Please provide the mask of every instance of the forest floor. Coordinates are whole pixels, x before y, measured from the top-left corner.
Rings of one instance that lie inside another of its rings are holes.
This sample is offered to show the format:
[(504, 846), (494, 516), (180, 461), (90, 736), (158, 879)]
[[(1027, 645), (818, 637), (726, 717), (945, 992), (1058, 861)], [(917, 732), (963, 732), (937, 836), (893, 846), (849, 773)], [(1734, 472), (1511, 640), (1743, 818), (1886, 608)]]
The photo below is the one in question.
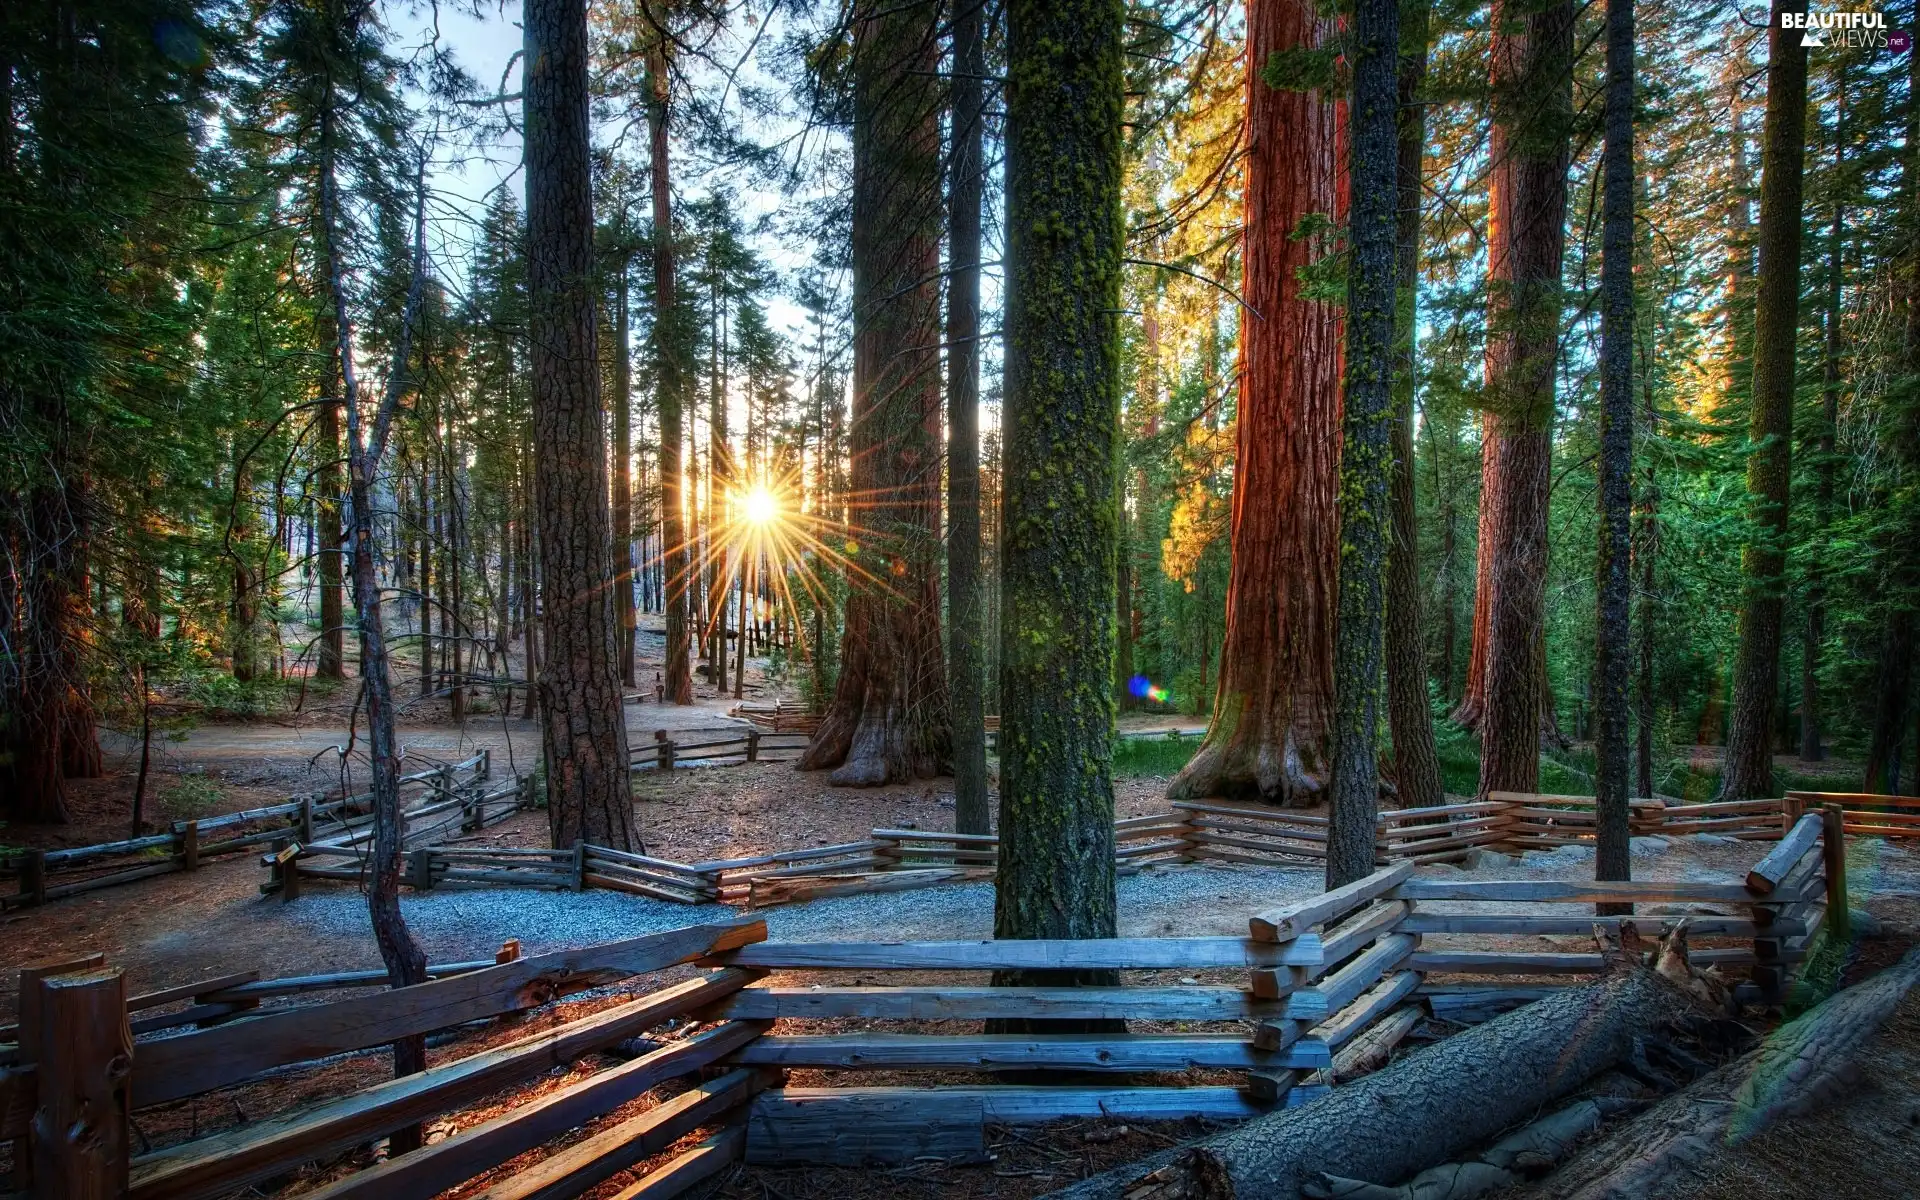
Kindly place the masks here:
[[(379, 966), (362, 896), (354, 887), (316, 883), (292, 905), (259, 894), (264, 874), (250, 855), (213, 861), (192, 875), (174, 874), (10, 914), (0, 924), (0, 988), (21, 964), (96, 950), (127, 971), (133, 993), (250, 968), (268, 977)], [(838, 789), (787, 764), (763, 763), (641, 775), (635, 787), (636, 818), (651, 852), (684, 862), (855, 840), (876, 826), (951, 828), (950, 779), (868, 790)], [(1134, 1126), (1121, 1133), (1102, 1121), (997, 1134), (993, 1163), (971, 1167), (920, 1164), (890, 1172), (753, 1170), (733, 1178), (724, 1193), (747, 1200), (849, 1200), (875, 1192), (1022, 1200), (1198, 1132), (1198, 1126)], [(402, 898), (409, 925), (435, 963), (486, 958), (508, 937), (534, 953), (690, 924), (730, 912), (716, 906), (691, 908), (618, 893), (449, 888)], [(156, 745), (150, 818), (187, 818), (268, 803), (340, 783), (340, 726), (314, 720), (201, 725)], [(1320, 889), (1320, 867), (1248, 867), (1208, 863), (1153, 870), (1119, 880), (1120, 932), (1125, 935), (1235, 934), (1252, 910)], [(844, 897), (762, 910), (777, 940), (974, 938), (992, 936), (993, 892), (989, 882), (902, 893)], [(381, 1054), (369, 1053), (280, 1074), (240, 1089), (141, 1115), (142, 1135), (158, 1146), (368, 1084), (385, 1071)], [(489, 715), (457, 727), (433, 701), (415, 709), (401, 731), (404, 746), (443, 762), (492, 747), (497, 770), (524, 769), (538, 752), (540, 730), (527, 718)], [(138, 746), (109, 739), (107, 779), (75, 782), (73, 824), (57, 830), (5, 830), (5, 840), (50, 846), (82, 844), (124, 836)], [(1851, 878), (1857, 903), (1900, 937), (1920, 927), (1920, 853), (1872, 841), (1856, 846)], [(1698, 838), (1637, 840), (1634, 875), (1646, 879), (1738, 879), (1764, 849), (1754, 843)], [(517, 1038), (674, 981), (684, 969), (636, 978), (436, 1046), (434, 1062)], [(702, 684), (694, 707), (628, 704), (631, 739), (739, 727), (725, 712), (735, 702)], [(1465, 878), (1583, 878), (1592, 875), (1591, 851), (1576, 847), (1514, 859), (1486, 854), (1470, 868), (1428, 867), (1424, 873)], [(1116, 779), (1119, 816), (1165, 812), (1165, 776)], [(539, 845), (546, 841), (545, 814), (528, 811), (484, 832), (472, 844)], [(518, 1090), (448, 1117), (429, 1136), (445, 1136), (527, 1097)], [(1584, 938), (1550, 937), (1463, 941), (1486, 949), (1584, 950)], [(296, 1189), (367, 1161), (368, 1148), (282, 1184)], [(1198, 727), (1198, 719), (1134, 715), (1122, 724), (1137, 728)], [(1178, 971), (1130, 974), (1128, 982), (1183, 983)], [(814, 973), (807, 983), (877, 982), (851, 973)], [(1242, 983), (1244, 973), (1201, 971), (1199, 983)], [(534, 1086), (543, 1092), (575, 1077), (562, 1070)], [(746, 693), (773, 694), (754, 670)], [(913, 981), (936, 984), (961, 978), (930, 974)], [(0, 991), (0, 1012), (11, 1013), (15, 997)]]

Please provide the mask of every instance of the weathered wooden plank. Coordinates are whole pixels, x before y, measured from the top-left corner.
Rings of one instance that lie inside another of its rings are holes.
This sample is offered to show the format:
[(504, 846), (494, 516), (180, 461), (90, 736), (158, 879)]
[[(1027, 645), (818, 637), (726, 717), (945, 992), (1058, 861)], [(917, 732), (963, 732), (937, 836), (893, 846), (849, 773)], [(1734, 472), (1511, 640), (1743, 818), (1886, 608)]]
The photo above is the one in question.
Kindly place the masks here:
[(362, 1048), (532, 1006), (559, 995), (737, 947), (766, 936), (763, 920), (735, 920), (672, 930), (618, 942), (539, 955), (411, 987), (270, 1014), (212, 1030), (141, 1045), (134, 1061), (133, 1090), (135, 1107), (143, 1107), (221, 1087), (274, 1067)]
[(765, 1036), (743, 1048), (733, 1060), (743, 1065), (845, 1069), (917, 1069), (984, 1070), (1041, 1069), (1112, 1071), (1184, 1070), (1189, 1068), (1318, 1067), (1331, 1063), (1326, 1045), (1308, 1038), (1277, 1054), (1262, 1053), (1244, 1038), (1209, 1034), (1071, 1034), (1040, 1036), (1017, 1034), (937, 1035), (860, 1033), (856, 1034)]
[(1500, 881), (1409, 879), (1389, 893), (1395, 898), (1411, 900), (1526, 901), (1589, 903), (1608, 901), (1647, 903), (1750, 903), (1753, 897), (1741, 883), (1722, 883), (1653, 881), (1610, 882), (1537, 880)]
[(1396, 825), (1406, 823), (1416, 823), (1435, 818), (1466, 814), (1503, 813), (1510, 807), (1507, 803), (1498, 801), (1477, 801), (1444, 805), (1383, 811), (1378, 814), (1378, 821), (1385, 825)]
[[(370, 1200), (398, 1196), (432, 1196), (634, 1100), (661, 1083), (715, 1062), (758, 1036), (765, 1026), (755, 1022), (729, 1022), (581, 1080), (440, 1141), (344, 1178), (307, 1196), (312, 1200)], [(737, 1100), (744, 1101), (751, 1092), (742, 1092)], [(614, 1166), (602, 1179), (622, 1168)], [(642, 1152), (628, 1162), (649, 1156)]]
[(754, 1100), (748, 1125), (747, 1162), (769, 1164), (860, 1165), (908, 1162), (920, 1157), (962, 1158), (985, 1151), (979, 1135), (984, 1124), (1026, 1126), (1061, 1120), (1099, 1118), (1140, 1121), (1178, 1120), (1193, 1117), (1219, 1121), (1245, 1120), (1269, 1111), (1237, 1087), (1083, 1089), (1048, 1087), (921, 1087), (787, 1088), (765, 1092)]
[(1096, 1020), (1228, 1021), (1286, 1017), (1311, 1018), (1324, 1015), (1324, 1000), (1290, 1005), (1291, 1000), (1263, 1000), (1240, 988), (1214, 986), (1045, 988), (863, 987), (809, 988), (755, 986), (737, 993), (719, 1009), (719, 1015), (739, 1019), (814, 1018), (863, 1018), (877, 1020), (984, 1020), (1014, 1018)]
[[(1277, 829), (1254, 831), (1245, 831), (1246, 837), (1237, 832), (1222, 832), (1219, 826), (1196, 821), (1192, 840), (1203, 844), (1274, 853), (1297, 853), (1324, 854), (1325, 835), (1306, 831), (1285, 831)], [(1292, 842), (1303, 843), (1296, 847)]]
[(1502, 814), (1446, 821), (1429, 824), (1407, 824), (1384, 829), (1375, 834), (1379, 844), (1392, 845), (1454, 837), (1471, 832), (1495, 829), (1508, 824), (1508, 818)]
[(1283, 822), (1311, 826), (1329, 826), (1329, 819), (1323, 816), (1269, 808), (1260, 809), (1176, 800), (1170, 802), (1170, 807), (1177, 811), (1229, 816), (1263, 822)]
[(1818, 812), (1810, 812), (1800, 817), (1779, 844), (1749, 871), (1745, 880), (1748, 892), (1762, 896), (1770, 894), (1800, 860), (1819, 843), (1824, 820)]
[(1876, 807), (1920, 809), (1920, 797), (1883, 795), (1870, 793), (1809, 792), (1795, 790), (1786, 792), (1787, 797), (1815, 806), (1837, 802), (1846, 808)]
[(1250, 935), (1255, 941), (1265, 943), (1285, 943), (1303, 936), (1311, 928), (1385, 894), (1409, 879), (1414, 868), (1412, 864), (1401, 863), (1377, 871), (1361, 879), (1311, 898), (1265, 911), (1250, 918)]
[(1775, 799), (1717, 802), (1670, 806), (1664, 809), (1664, 818), (1670, 823), (1679, 820), (1741, 814), (1766, 814), (1778, 818), (1782, 810), (1782, 801)]
[(478, 1193), (471, 1200), (568, 1200), (667, 1148), (681, 1136), (748, 1102), (776, 1077), (770, 1073), (738, 1070), (700, 1084), (650, 1110), (581, 1141)]
[(588, 869), (582, 878), (586, 886), (625, 892), (665, 901), (692, 905), (701, 903), (706, 897), (690, 892), (681, 892), (662, 883), (644, 881), (623, 875), (617, 876), (596, 868), (589, 858)]
[(1319, 983), (1316, 989), (1324, 994), (1330, 1011), (1338, 1014), (1385, 975), (1407, 961), (1420, 944), (1417, 936), (1393, 932), (1384, 936), (1342, 968)]
[(1413, 907), (1409, 902), (1398, 900), (1378, 900), (1351, 914), (1323, 934), (1323, 971), (1343, 963), (1377, 938), (1382, 932), (1398, 928)]
[(1306, 935), (1284, 945), (1268, 945), (1230, 937), (1206, 937), (883, 942), (762, 943), (712, 957), (712, 962), (764, 969), (976, 970), (1072, 969), (1158, 969), (1320, 965), (1322, 950), (1318, 935)]
[(915, 868), (847, 875), (825, 875), (794, 879), (754, 879), (748, 891), (750, 905), (757, 907), (835, 896), (894, 892), (991, 879), (994, 872), (989, 868), (944, 867), (928, 869)]
[(745, 1131), (737, 1126), (716, 1132), (671, 1162), (616, 1193), (610, 1200), (669, 1200), (721, 1172), (743, 1157), (745, 1145)]
[[(1401, 932), (1424, 934), (1558, 935), (1580, 936), (1590, 934), (1596, 925), (1616, 930), (1622, 921), (1633, 921), (1644, 931), (1679, 922), (1683, 916), (1669, 914), (1628, 917), (1596, 917), (1592, 915), (1502, 914), (1450, 914), (1416, 911), (1404, 919), (1396, 928)], [(1748, 918), (1712, 915), (1686, 915), (1691, 936), (1753, 937), (1761, 928)]]
[[(1429, 973), (1488, 974), (1575, 974), (1598, 973), (1604, 965), (1598, 953), (1536, 953), (1526, 952), (1430, 950), (1415, 952), (1407, 963), (1414, 970)], [(1693, 949), (1688, 960), (1699, 966), (1729, 966), (1750, 965), (1754, 960), (1752, 949), (1743, 947), (1722, 949)]]
[[(1208, 844), (1208, 836), (1202, 832), (1194, 835), (1190, 840), (1192, 848), (1189, 852), (1192, 857), (1270, 868), (1320, 870), (1320, 868), (1272, 857), (1261, 857), (1220, 848)], [(1293, 845), (1281, 846), (1275, 845), (1265, 852), (1271, 855), (1283, 855), (1295, 858), (1324, 859), (1325, 851), (1323, 846)]]
[(1376, 1020), (1398, 1006), (1419, 988), (1422, 978), (1417, 971), (1403, 970), (1388, 975), (1340, 1010), (1333, 1017), (1316, 1028), (1315, 1035), (1335, 1051)]
[(698, 884), (707, 882), (707, 873), (687, 864), (593, 845), (589, 845), (586, 850), (589, 858), (600, 858), (616, 863), (687, 877), (693, 883)]
[(509, 1085), (708, 1005), (745, 985), (753, 976), (744, 970), (713, 973), (600, 1012), (528, 1039), (370, 1087), (352, 1095), (142, 1156), (134, 1161), (129, 1200), (175, 1200), (218, 1195), (467, 1103)]

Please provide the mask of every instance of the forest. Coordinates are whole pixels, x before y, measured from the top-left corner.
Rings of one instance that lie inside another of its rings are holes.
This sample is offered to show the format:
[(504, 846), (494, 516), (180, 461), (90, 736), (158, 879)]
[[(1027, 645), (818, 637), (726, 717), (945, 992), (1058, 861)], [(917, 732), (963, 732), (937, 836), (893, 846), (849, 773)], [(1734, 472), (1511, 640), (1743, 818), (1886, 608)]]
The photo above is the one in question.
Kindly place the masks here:
[[(631, 800), (629, 711), (780, 697), (819, 721), (798, 767), (837, 791), (951, 776), (955, 831), (1000, 834), (1002, 936), (1094, 936), (1113, 921), (1109, 843), (1115, 756), (1168, 755), (1166, 795), (1330, 807), (1329, 885), (1367, 874), (1375, 812), (1508, 792), (1596, 796), (1603, 878), (1625, 878), (1627, 799), (1747, 801), (1811, 783), (1897, 794), (1920, 767), (1913, 661), (1920, 580), (1920, 180), (1909, 13), (1802, 33), (1804, 3), (1749, 11), (1712, 0), (1290, 3), (1286, 0), (849, 0), (461, 0), (32, 0), (0, 17), (0, 737), (6, 835), (62, 823), (79, 782), (111, 775), (132, 835), (150, 819), (149, 762), (191, 731), (224, 724), (320, 722), (377, 798), (376, 924), (398, 925), (393, 800), (406, 728), (533, 721), (551, 844), (645, 848)], [(1114, 723), (1139, 712), (1206, 723), (1199, 749), (1117, 744)]]

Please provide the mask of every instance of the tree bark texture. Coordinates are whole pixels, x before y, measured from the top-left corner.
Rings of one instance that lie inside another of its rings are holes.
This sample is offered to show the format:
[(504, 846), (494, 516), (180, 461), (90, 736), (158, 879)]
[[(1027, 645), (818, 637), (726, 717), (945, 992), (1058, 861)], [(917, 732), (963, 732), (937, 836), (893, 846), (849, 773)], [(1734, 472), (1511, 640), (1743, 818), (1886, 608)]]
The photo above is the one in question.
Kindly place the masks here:
[(648, 48), (648, 111), (655, 313), (654, 343), (661, 471), (665, 651), (663, 684), (666, 701), (680, 706), (693, 703), (687, 619), (689, 572), (685, 524), (682, 415), (688, 397), (685, 319), (678, 297), (670, 182), (668, 40), (664, 33), (654, 39)]
[(855, 11), (852, 240), (854, 289), (854, 389), (850, 452), (855, 551), (848, 556), (848, 589), (840, 669), (833, 698), (799, 766), (804, 770), (834, 768), (830, 783), (861, 788), (938, 775), (950, 769), (952, 753), (946, 672), (941, 643), (938, 557), (940, 454), (939, 286), (940, 166), (937, 5), (930, 0), (895, 3), (865, 0)]
[(951, 107), (952, 147), (949, 163), (949, 263), (947, 330), (948, 477), (947, 542), (950, 689), (956, 832), (987, 833), (991, 825), (984, 731), (984, 650), (978, 410), (984, 118), (984, 48), (985, 0), (958, 0), (953, 18)]
[(1489, 279), (1479, 576), (1465, 716), (1480, 730), (1482, 747), (1479, 790), (1537, 791), (1540, 732), (1546, 716), (1543, 637), (1552, 426), (1558, 356), (1570, 136), (1573, 9), (1570, 3), (1524, 6), (1501, 3), (1495, 7), (1491, 78), (1494, 111), (1488, 247)]
[[(1800, 759), (1818, 762), (1825, 758), (1821, 730), (1820, 666), (1825, 630), (1826, 589), (1823, 544), (1833, 516), (1836, 471), (1835, 444), (1843, 379), (1841, 363), (1843, 344), (1841, 328), (1844, 273), (1844, 245), (1845, 207), (1836, 190), (1828, 236), (1827, 272), (1823, 318), (1824, 335), (1821, 415), (1813, 436), (1816, 483), (1814, 536), (1808, 539), (1806, 573), (1803, 601), (1800, 713)], [(1836, 102), (1833, 174), (1844, 179), (1846, 156), (1847, 75), (1843, 61), (1835, 80)]]
[(1012, 0), (1008, 7), (1007, 138), (1008, 166), (1005, 445), (1002, 524), (1000, 861), (996, 875), (996, 938), (1095, 938), (1116, 936), (1116, 912), (1111, 769), (1113, 644), (1120, 355), (1117, 320), (1122, 260), (1123, 3), (1119, 0)]
[(1635, 1119), (1608, 1129), (1556, 1172), (1517, 1194), (1532, 1200), (1640, 1200), (1696, 1195), (1717, 1167), (1712, 1152), (1758, 1137), (1781, 1121), (1837, 1104), (1869, 1102), (1902, 1086), (1897, 1067), (1874, 1079), (1881, 1062), (1901, 1056), (1869, 1053), (1881, 1031), (1920, 980), (1920, 959), (1911, 951), (1896, 964), (1833, 995), (1772, 1033), (1757, 1049), (1699, 1078)]
[(1264, 1200), (1298, 1200), (1303, 1183), (1320, 1173), (1381, 1183), (1396, 1182), (1490, 1140), (1630, 1055), (1636, 1040), (1670, 1025), (1690, 1012), (1688, 994), (1651, 969), (1635, 968), (1582, 987), (1570, 988), (1421, 1049), (1311, 1104), (1272, 1113), (1182, 1149), (1102, 1174), (1051, 1194), (1053, 1200)]
[(1747, 469), (1748, 537), (1742, 556), (1742, 598), (1733, 681), (1733, 702), (1720, 798), (1728, 801), (1773, 795), (1774, 718), (1782, 637), (1789, 514), (1802, 225), (1807, 56), (1797, 31), (1781, 29), (1781, 13), (1807, 11), (1805, 0), (1774, 0), (1769, 37), (1768, 95), (1763, 134), (1759, 232), (1759, 269), (1753, 343), (1753, 374)]
[(613, 370), (612, 427), (612, 538), (615, 577), (614, 600), (620, 629), (616, 653), (622, 687), (636, 686), (637, 622), (633, 565), (633, 538), (632, 413), (629, 274), (630, 264), (624, 245), (616, 262)]
[(1594, 698), (1596, 722), (1596, 879), (1630, 879), (1629, 772), (1631, 617), (1631, 534), (1633, 437), (1635, 181), (1633, 114), (1635, 82), (1633, 0), (1606, 0), (1606, 76), (1603, 173), (1601, 405), (1599, 463)]
[(1390, 534), (1389, 478), (1392, 473), (1398, 266), (1398, 99), (1399, 0), (1357, 0), (1351, 32), (1356, 54), (1352, 70), (1349, 176), (1353, 196), (1349, 218), (1345, 358), (1340, 475), (1340, 559), (1335, 661), (1336, 683), (1329, 841), (1326, 862), (1327, 888), (1333, 889), (1368, 875), (1373, 868), (1379, 785), (1378, 753), (1385, 612), (1385, 580)]
[(1312, 803), (1327, 784), (1334, 691), (1333, 647), (1337, 590), (1341, 348), (1339, 306), (1306, 297), (1299, 273), (1330, 252), (1326, 235), (1293, 236), (1310, 217), (1337, 224), (1345, 219), (1345, 196), (1339, 168), (1344, 104), (1333, 92), (1275, 87), (1262, 74), (1273, 56), (1322, 48), (1332, 35), (1332, 20), (1293, 0), (1251, 0), (1248, 15), (1243, 315), (1227, 620), (1213, 713), (1205, 742), (1168, 789), (1173, 798), (1254, 797), (1280, 804)]
[[(333, 317), (329, 314), (318, 322), (329, 345), (324, 349), (326, 368), (320, 387), (321, 398), (315, 452), (318, 462), (315, 509), (320, 631), (315, 670), (317, 678), (340, 679), (344, 673), (344, 624), (343, 557), (345, 553), (340, 505), (347, 486), (344, 470), (339, 392), (343, 366)], [(331, 172), (330, 132), (323, 132), (323, 171)], [(329, 261), (319, 266), (330, 278), (339, 267)], [(331, 130), (331, 113), (322, 113), (323, 130)]]
[(588, 111), (586, 14), (584, 0), (530, 0), (524, 11), (526, 58), (525, 102), (529, 326), (540, 576), (546, 656), (540, 685), (551, 838), (557, 848), (582, 840), (623, 851), (635, 846), (625, 715), (616, 661), (617, 632), (610, 544), (608, 484), (594, 306), (593, 229)]
[(1398, 192), (1396, 373), (1394, 378), (1393, 469), (1390, 483), (1393, 538), (1388, 556), (1385, 649), (1389, 723), (1394, 751), (1393, 773), (1401, 807), (1428, 807), (1444, 803), (1429, 700), (1424, 611), (1415, 488), (1415, 414), (1417, 324), (1425, 121), (1424, 96), (1429, 40), (1430, 4), (1425, 0), (1410, 0), (1403, 6), (1398, 85), (1399, 129), (1396, 184)]

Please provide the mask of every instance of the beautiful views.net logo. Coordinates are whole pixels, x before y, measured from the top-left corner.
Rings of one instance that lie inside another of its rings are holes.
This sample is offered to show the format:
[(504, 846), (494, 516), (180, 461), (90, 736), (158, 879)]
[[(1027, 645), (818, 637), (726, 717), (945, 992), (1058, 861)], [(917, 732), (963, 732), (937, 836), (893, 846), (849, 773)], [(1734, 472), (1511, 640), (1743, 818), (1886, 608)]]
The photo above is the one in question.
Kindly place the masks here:
[(1839, 47), (1843, 48), (1909, 50), (1912, 41), (1906, 31), (1889, 30), (1885, 14), (1880, 12), (1844, 11), (1840, 12), (1785, 12), (1780, 15), (1781, 29), (1801, 32), (1800, 46), (1813, 48)]

